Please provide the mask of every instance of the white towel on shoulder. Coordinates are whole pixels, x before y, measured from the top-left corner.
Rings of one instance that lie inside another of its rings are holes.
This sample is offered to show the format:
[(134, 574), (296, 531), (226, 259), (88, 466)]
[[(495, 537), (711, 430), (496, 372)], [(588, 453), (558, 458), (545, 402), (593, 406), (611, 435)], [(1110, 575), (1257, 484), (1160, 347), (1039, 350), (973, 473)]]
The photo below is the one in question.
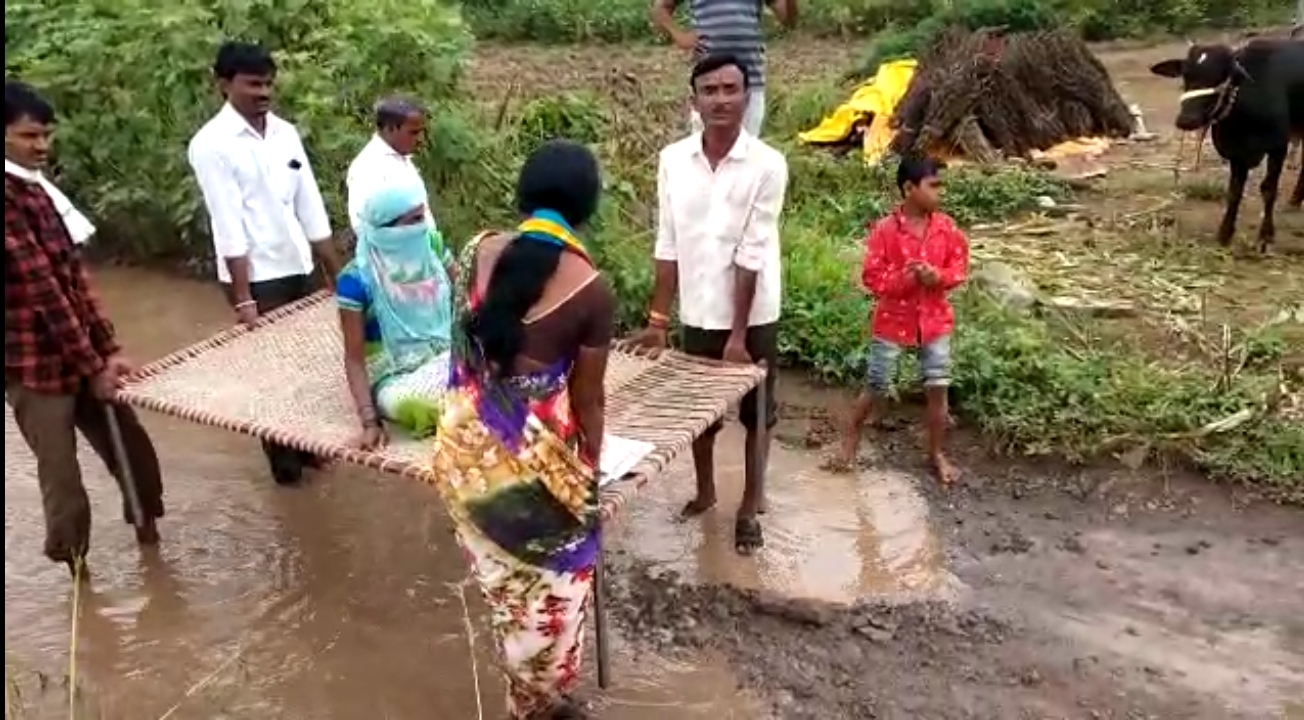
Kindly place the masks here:
[(26, 181), (40, 184), (51, 199), (56, 210), (62, 218), (70, 237), (75, 244), (82, 245), (96, 232), (96, 228), (71, 202), (60, 190), (41, 173), (23, 167), (6, 159), (5, 164), (5, 172)]

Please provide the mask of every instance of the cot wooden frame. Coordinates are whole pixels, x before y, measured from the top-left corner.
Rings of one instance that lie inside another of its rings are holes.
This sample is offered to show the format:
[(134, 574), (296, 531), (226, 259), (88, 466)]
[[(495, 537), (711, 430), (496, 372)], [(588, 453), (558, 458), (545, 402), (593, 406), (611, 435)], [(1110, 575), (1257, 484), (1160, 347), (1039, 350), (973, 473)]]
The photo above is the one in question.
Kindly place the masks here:
[[(147, 364), (127, 380), (115, 401), (150, 411), (251, 436), (330, 459), (433, 484), (438, 478), (421, 458), (419, 442), (399, 440), (377, 451), (365, 451), (349, 445), (340, 424), (319, 423), (319, 418), (344, 412), (343, 424), (356, 425), (342, 371), (342, 343), (331, 295), (319, 293), (265, 315), (252, 328), (237, 326)], [(613, 347), (607, 378), (606, 423), (610, 433), (652, 443), (656, 448), (630, 474), (602, 489), (600, 500), (602, 521), (612, 520), (641, 487), (663, 470), (749, 391), (757, 390), (762, 427), (766, 426), (765, 368), (692, 357), (670, 350), (651, 353), (618, 341)], [(608, 672), (602, 563), (598, 562), (595, 586), (595, 619), (597, 623), (599, 685), (607, 688)], [(257, 380), (265, 381), (260, 390), (272, 396), (266, 403), (249, 401), (245, 388)], [(276, 382), (250, 377), (246, 361), (269, 371)], [(314, 421), (313, 431), (294, 427), (294, 419)], [(261, 413), (282, 412), (280, 422), (267, 421)], [(295, 408), (299, 399), (324, 407)], [(332, 437), (313, 433), (320, 428)]]

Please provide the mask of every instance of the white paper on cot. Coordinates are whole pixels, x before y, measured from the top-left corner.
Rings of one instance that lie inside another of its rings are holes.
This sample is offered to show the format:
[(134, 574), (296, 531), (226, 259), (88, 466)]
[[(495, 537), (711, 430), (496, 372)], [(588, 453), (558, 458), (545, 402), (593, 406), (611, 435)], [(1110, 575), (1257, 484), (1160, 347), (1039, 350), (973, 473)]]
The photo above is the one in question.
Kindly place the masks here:
[(623, 477), (632, 470), (648, 455), (656, 448), (653, 444), (641, 441), (605, 434), (600, 455), (600, 477), (599, 488)]

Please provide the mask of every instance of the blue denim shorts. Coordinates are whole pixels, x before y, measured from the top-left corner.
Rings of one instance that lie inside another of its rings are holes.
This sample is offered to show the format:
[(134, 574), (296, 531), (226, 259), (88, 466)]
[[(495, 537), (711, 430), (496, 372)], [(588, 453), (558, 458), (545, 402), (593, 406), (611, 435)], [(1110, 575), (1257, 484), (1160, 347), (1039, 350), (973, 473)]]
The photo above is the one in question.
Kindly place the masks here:
[[(866, 384), (869, 390), (877, 394), (884, 394), (890, 391), (896, 364), (904, 348), (899, 345), (877, 339), (873, 339), (870, 346), (866, 372)], [(921, 380), (925, 387), (946, 387), (950, 385), (950, 369), (951, 365), (950, 336), (944, 335), (918, 348), (918, 356)]]

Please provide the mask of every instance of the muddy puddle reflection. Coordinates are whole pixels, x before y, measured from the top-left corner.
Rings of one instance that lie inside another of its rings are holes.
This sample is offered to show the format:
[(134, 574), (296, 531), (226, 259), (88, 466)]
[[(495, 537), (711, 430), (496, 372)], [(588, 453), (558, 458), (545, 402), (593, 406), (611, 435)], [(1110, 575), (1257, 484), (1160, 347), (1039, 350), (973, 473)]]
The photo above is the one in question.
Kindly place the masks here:
[(785, 596), (844, 602), (867, 597), (948, 597), (956, 590), (956, 581), (945, 568), (942, 549), (927, 522), (927, 504), (915, 488), (913, 475), (887, 470), (862, 471), (852, 475), (831, 474), (818, 468), (819, 457), (810, 452), (797, 452), (776, 442), (771, 452), (767, 485), (769, 512), (762, 517), (767, 543), (751, 562), (740, 561), (733, 548), (733, 526), (742, 489), (744, 433), (735, 423), (720, 433), (716, 448), (718, 505), (699, 518), (677, 522), (676, 515), (693, 493), (694, 479), (690, 455), (684, 454), (669, 471), (645, 487), (609, 544), (677, 572), (689, 582), (722, 583), (773, 591)]
[[(159, 551), (143, 555), (119, 518), (117, 492), (98, 460), (83, 446), (83, 465), (95, 512), (91, 585), (82, 593), (77, 666), (84, 708), (77, 716), (99, 720), (171, 718), (406, 719), (478, 717), (472, 666), (477, 667), (486, 718), (501, 718), (503, 687), (495, 671), (485, 612), (475, 588), (467, 588), (465, 613), (457, 584), (466, 572), (434, 493), (416, 484), (341, 467), (316, 475), (303, 488), (277, 488), (269, 478), (256, 441), (143, 412), (164, 464), (168, 507)], [(722, 505), (707, 519), (686, 525), (667, 521), (692, 489), (691, 474), (681, 468), (659, 480), (614, 533), (610, 545), (653, 561), (671, 563), (695, 578), (767, 585), (787, 592), (833, 598), (941, 588), (936, 549), (921, 524), (923, 508), (904, 479), (829, 478), (807, 470), (813, 459), (775, 448), (768, 549), (752, 564), (733, 556), (730, 504), (736, 500), (741, 469), (740, 440), (730, 432), (720, 442)], [(7, 718), (66, 718), (71, 592), (66, 572), (41, 556), (42, 518), (33, 460), (5, 412), (5, 607)], [(707, 656), (688, 663), (636, 652), (625, 637), (613, 641), (615, 685), (608, 693), (590, 692), (602, 718), (760, 718), (759, 706), (737, 690), (737, 679), (722, 660)], [(215, 288), (140, 271), (106, 270), (96, 274), (106, 302), (134, 359), (145, 362), (224, 328), (229, 317)], [(476, 631), (475, 652), (470, 651), (464, 621), (468, 614)], [(591, 651), (586, 662), (590, 691), (594, 666)]]

